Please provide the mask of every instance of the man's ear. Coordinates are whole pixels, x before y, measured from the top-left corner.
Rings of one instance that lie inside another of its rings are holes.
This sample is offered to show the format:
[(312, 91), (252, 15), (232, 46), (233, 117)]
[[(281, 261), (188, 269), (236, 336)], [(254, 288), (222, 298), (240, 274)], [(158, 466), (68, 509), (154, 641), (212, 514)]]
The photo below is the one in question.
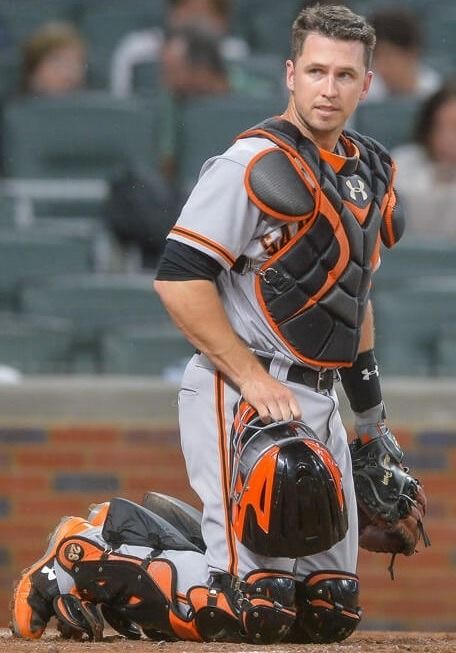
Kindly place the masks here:
[(292, 60), (287, 60), (286, 63), (286, 81), (287, 87), (289, 91), (294, 91), (294, 79), (295, 71), (294, 64)]
[(360, 101), (362, 101), (367, 97), (373, 78), (374, 74), (372, 71), (368, 71), (365, 76), (362, 90), (360, 96)]

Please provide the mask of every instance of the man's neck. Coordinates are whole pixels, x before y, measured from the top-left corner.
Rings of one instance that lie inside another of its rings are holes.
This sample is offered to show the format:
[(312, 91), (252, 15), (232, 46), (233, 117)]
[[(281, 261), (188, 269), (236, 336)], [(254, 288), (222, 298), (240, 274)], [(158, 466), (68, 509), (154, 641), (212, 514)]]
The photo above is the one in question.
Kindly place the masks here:
[(334, 151), (339, 140), (342, 130), (331, 132), (316, 132), (309, 127), (302, 119), (299, 115), (293, 103), (290, 102), (281, 117), (295, 125), (303, 135), (308, 138), (320, 148), (330, 151)]

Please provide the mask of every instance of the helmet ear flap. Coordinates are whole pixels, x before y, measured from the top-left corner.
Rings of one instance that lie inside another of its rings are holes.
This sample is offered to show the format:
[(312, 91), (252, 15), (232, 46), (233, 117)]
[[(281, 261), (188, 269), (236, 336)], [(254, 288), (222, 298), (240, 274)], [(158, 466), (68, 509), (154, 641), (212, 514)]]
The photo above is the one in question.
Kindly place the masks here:
[(257, 418), (244, 426), (234, 439), (231, 493), (231, 521), (237, 537), (241, 543), (255, 553), (271, 557), (297, 557), (311, 555), (328, 549), (345, 536), (348, 526), (347, 510), (342, 485), (342, 476), (337, 464), (329, 450), (319, 441), (315, 434), (305, 423), (295, 421), (262, 425)]

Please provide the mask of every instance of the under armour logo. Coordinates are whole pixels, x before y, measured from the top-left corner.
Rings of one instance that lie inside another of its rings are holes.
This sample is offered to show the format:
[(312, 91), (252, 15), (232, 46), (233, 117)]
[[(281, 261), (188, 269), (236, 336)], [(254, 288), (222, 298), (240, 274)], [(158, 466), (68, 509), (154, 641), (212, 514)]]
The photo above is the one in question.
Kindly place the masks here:
[(367, 192), (365, 190), (365, 184), (362, 180), (358, 178), (356, 187), (353, 183), (349, 178), (345, 183), (350, 190), (350, 196), (355, 202), (357, 198), (357, 193), (360, 193), (363, 201), (367, 200), (368, 196)]
[(56, 579), (56, 575), (54, 569), (49, 567), (46, 565), (41, 569), (41, 573), (44, 574), (46, 574), (49, 581), (52, 581)]
[(375, 367), (373, 370), (369, 370), (366, 368), (362, 370), (361, 371), (362, 376), (362, 380), (367, 381), (369, 381), (370, 377), (373, 376), (379, 376), (379, 372), (378, 365), (375, 365)]

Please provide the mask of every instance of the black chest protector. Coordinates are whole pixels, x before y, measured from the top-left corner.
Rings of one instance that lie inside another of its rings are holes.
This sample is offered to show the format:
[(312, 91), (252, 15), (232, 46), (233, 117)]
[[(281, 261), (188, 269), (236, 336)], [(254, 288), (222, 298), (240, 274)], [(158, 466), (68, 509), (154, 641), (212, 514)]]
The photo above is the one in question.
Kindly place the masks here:
[(347, 158), (327, 154), (326, 159), (315, 145), (287, 120), (272, 118), (241, 134), (239, 138), (259, 136), (269, 139), (278, 147), (267, 147), (253, 158), (246, 170), (245, 183), (250, 200), (265, 214), (280, 220), (297, 224), (297, 232), (256, 270), (256, 295), (268, 322), (290, 352), (304, 363), (324, 367), (350, 366), (356, 358), (364, 314), (368, 299), (374, 260), (378, 258), (380, 240), (390, 248), (402, 235), (404, 223), (393, 188), (394, 164), (385, 149), (375, 141), (355, 132), (344, 132), (341, 143), (354, 155)]

